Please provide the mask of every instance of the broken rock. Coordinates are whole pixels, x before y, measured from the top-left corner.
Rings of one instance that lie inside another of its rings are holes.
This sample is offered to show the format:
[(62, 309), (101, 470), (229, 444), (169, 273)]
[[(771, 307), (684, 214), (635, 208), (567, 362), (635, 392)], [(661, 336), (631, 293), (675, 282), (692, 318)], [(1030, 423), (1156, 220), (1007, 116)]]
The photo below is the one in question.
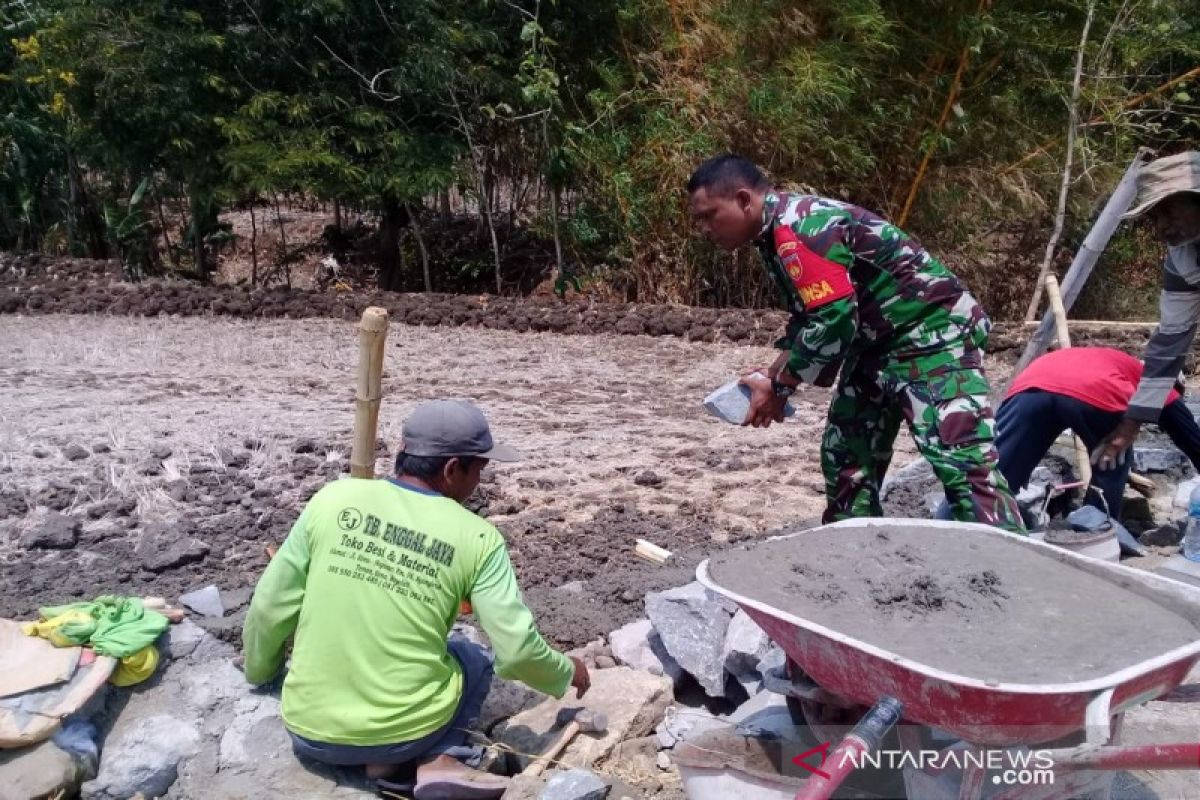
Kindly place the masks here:
[(490, 688), (483, 705), (478, 722), (479, 729), (487, 733), (499, 722), (510, 718), (535, 705), (542, 699), (543, 695), (527, 687), (520, 682), (494, 677)]
[(729, 727), (729, 723), (715, 716), (702, 708), (692, 708), (675, 705), (667, 708), (663, 720), (656, 728), (655, 733), (659, 747), (666, 749), (673, 748), (676, 744), (706, 731)]
[(1186, 456), (1179, 450), (1175, 448), (1139, 448), (1135, 447), (1133, 451), (1134, 470), (1141, 473), (1169, 472), (1173, 470), (1185, 468), (1189, 463)]
[(38, 549), (72, 549), (78, 541), (81, 528), (81, 522), (69, 516), (56, 512), (49, 512), (42, 523), (25, 534), (20, 541), (21, 545), (27, 548)]
[[(645, 735), (655, 729), (672, 697), (672, 684), (669, 679), (624, 667), (616, 667), (593, 672), (590, 692), (583, 701), (575, 700), (572, 693), (559, 700), (549, 698), (511, 718), (496, 738), (518, 753), (540, 753), (556, 739), (562, 728), (561, 714), (565, 716), (582, 707), (606, 714), (608, 721), (607, 732), (577, 735), (559, 758), (561, 762), (573, 766), (590, 767), (599, 760), (608, 756), (620, 741)], [(529, 759), (521, 757), (521, 766), (525, 765)]]
[(711, 697), (723, 697), (725, 680), (724, 657), (725, 637), (733, 611), (720, 599), (696, 581), (685, 586), (661, 592), (649, 593), (646, 597), (647, 614), (670, 656), (686, 671), (692, 675)]
[(612, 632), (609, 637), (610, 646), (614, 659), (619, 663), (657, 675), (665, 675), (677, 682), (682, 676), (683, 670), (667, 652), (660, 638), (649, 619), (642, 619), (628, 624)]
[(82, 786), (82, 800), (123, 800), (139, 793), (147, 797), (159, 797), (166, 793), (178, 776), (177, 769), (180, 761), (194, 754), (199, 747), (200, 733), (193, 724), (165, 714), (161, 714), (140, 720), (114, 735), (110, 735), (105, 743), (98, 776)]
[(135, 554), (144, 568), (153, 572), (160, 572), (202, 560), (209, 551), (209, 547), (204, 541), (181, 534), (170, 526), (159, 523), (152, 523), (145, 528), (140, 542), (135, 550)]
[(207, 617), (223, 617), (225, 610), (219, 590), (215, 585), (210, 585), (203, 588), (180, 596), (180, 602), (185, 606), (193, 611)]
[(43, 741), (33, 746), (16, 749), (0, 750), (0, 800), (25, 800), (29, 798), (47, 798), (73, 796), (84, 777), (82, 765), (68, 753), (50, 741)]
[(757, 673), (758, 664), (767, 653), (771, 642), (766, 634), (744, 611), (739, 609), (734, 615), (727, 629), (724, 647), (725, 653), (724, 663), (726, 671), (740, 679)]
[(539, 800), (605, 800), (609, 792), (609, 785), (592, 772), (581, 769), (573, 769), (563, 772), (553, 774), (539, 795)]
[(1139, 540), (1142, 544), (1152, 546), (1175, 546), (1180, 544), (1184, 535), (1184, 524), (1179, 521), (1173, 521), (1163, 525), (1153, 528), (1142, 533)]
[(191, 655), (208, 634), (200, 627), (190, 620), (185, 618), (182, 622), (170, 626), (159, 641), (160, 649), (172, 659), (184, 659)]

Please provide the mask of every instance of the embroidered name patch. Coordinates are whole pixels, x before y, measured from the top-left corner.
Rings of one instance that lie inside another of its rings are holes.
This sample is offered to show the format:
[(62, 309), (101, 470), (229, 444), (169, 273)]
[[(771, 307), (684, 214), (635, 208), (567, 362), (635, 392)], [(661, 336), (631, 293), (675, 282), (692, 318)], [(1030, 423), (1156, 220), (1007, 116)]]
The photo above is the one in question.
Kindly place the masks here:
[(814, 309), (852, 295), (854, 290), (847, 268), (842, 265), (818, 255), (802, 244), (788, 225), (776, 225), (774, 232), (776, 251), (784, 269), (795, 287), (806, 309)]

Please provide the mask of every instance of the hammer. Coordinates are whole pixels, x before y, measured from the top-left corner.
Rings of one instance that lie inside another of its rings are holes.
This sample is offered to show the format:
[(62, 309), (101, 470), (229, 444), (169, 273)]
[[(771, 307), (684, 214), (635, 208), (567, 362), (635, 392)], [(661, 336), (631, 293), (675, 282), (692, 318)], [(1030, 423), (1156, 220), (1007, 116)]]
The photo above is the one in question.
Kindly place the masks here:
[(524, 773), (535, 777), (542, 774), (550, 763), (560, 754), (578, 733), (603, 733), (607, 730), (608, 720), (604, 712), (582, 709), (564, 709), (559, 712), (559, 722), (566, 714), (571, 716), (558, 738), (545, 751), (538, 759), (527, 768)]

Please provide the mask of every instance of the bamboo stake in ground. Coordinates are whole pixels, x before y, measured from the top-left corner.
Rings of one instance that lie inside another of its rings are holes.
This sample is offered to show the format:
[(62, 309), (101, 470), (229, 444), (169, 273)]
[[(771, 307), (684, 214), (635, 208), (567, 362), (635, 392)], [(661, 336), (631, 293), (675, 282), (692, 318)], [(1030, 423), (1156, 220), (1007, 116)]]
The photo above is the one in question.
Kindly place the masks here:
[[(1066, 314), (1057, 278), (1054, 274), (1045, 275), (1045, 292), (1055, 320), (1058, 341), (1060, 348), (1067, 349), (1071, 346)], [(1077, 434), (1074, 439), (1078, 473), (1081, 480), (1085, 486), (1090, 485), (1092, 476), (1090, 457), (1088, 450)]]
[(360, 342), (353, 442), (351, 456), (351, 476), (358, 478), (374, 478), (375, 446), (379, 411), (382, 392), (381, 385), (384, 349), (388, 324), (388, 313), (386, 309), (370, 306), (363, 313), (360, 324)]

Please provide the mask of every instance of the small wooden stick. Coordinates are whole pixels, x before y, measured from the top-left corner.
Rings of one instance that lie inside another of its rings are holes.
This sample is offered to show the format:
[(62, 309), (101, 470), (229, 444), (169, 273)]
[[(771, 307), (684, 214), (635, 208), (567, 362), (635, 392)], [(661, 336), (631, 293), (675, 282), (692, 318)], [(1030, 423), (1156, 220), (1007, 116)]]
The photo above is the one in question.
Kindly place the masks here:
[[(1065, 349), (1071, 346), (1066, 314), (1057, 278), (1054, 274), (1048, 274), (1045, 278), (1045, 292), (1055, 320), (1057, 336), (1060, 348)], [(1090, 459), (1090, 454), (1080, 438), (1076, 435), (1074, 439), (1077, 464), (1079, 475), (1085, 486), (1091, 483), (1092, 473)]]
[(360, 325), (360, 343), (353, 444), (351, 455), (351, 476), (358, 478), (374, 478), (375, 446), (382, 389), (381, 385), (384, 351), (388, 322), (388, 310), (378, 307), (369, 307), (363, 313)]
[(1129, 486), (1145, 497), (1153, 497), (1157, 492), (1158, 488), (1154, 481), (1142, 475), (1136, 473), (1130, 472), (1128, 479)]
[(673, 555), (671, 551), (654, 544), (644, 539), (636, 539), (635, 555), (644, 559), (660, 565), (666, 563)]

